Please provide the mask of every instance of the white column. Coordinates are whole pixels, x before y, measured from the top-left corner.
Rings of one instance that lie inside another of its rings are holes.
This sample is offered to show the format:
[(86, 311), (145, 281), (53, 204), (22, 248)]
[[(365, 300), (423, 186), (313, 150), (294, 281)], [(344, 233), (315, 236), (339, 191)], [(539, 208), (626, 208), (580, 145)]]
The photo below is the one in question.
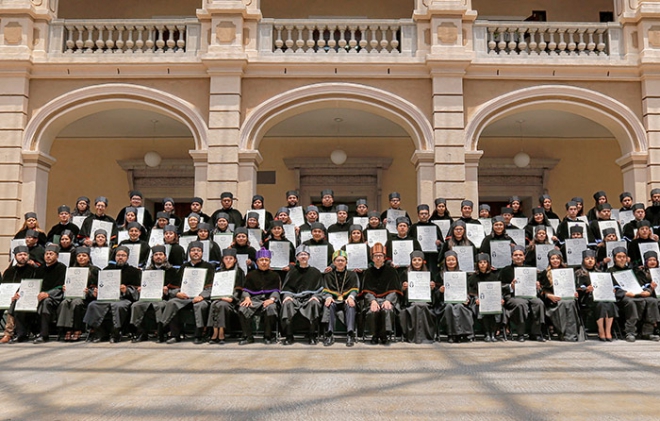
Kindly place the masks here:
[(237, 192), (237, 196), (239, 199), (243, 198), (242, 203), (244, 205), (250, 201), (252, 197), (257, 191), (257, 170), (263, 159), (259, 151), (243, 151), (239, 153), (239, 179)]
[(417, 174), (417, 200), (419, 204), (427, 204), (432, 207), (435, 199), (434, 193), (435, 177), (435, 156), (433, 151), (418, 151), (413, 154), (411, 161), (415, 166)]

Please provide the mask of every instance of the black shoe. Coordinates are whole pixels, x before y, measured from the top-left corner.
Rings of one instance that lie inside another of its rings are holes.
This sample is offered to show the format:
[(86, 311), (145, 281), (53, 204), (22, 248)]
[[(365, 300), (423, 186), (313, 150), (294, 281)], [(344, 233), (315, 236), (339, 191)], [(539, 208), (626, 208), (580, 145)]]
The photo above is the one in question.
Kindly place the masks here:
[(371, 341), (370, 339), (370, 344), (375, 345), (377, 345), (379, 342), (379, 338), (375, 336), (372, 336)]
[(45, 338), (41, 336), (39, 336), (32, 342), (35, 344), (40, 344), (48, 342), (48, 338)]
[(251, 344), (255, 342), (254, 337), (250, 336), (251, 337), (245, 337), (238, 342), (238, 345), (244, 345)]
[(142, 333), (142, 334), (136, 336), (132, 339), (132, 343), (136, 343), (145, 341), (148, 339), (148, 335), (146, 333)]
[(214, 342), (218, 345), (225, 345), (226, 343), (224, 339), (218, 339), (217, 342)]
[(308, 338), (308, 344), (311, 345), (317, 345), (318, 343), (318, 339), (315, 334), (311, 334)]
[(389, 346), (391, 343), (391, 342), (388, 337), (389, 336), (382, 336), (380, 340), (381, 344), (385, 346)]
[(178, 336), (173, 336), (175, 337), (171, 337), (165, 342), (168, 344), (173, 344), (181, 342), (181, 338)]
[(634, 334), (627, 334), (625, 339), (626, 339), (627, 342), (631, 342), (629, 343), (635, 342), (636, 339)]
[(489, 334), (486, 334), (484, 337), (484, 342), (492, 342), (491, 338)]
[(328, 337), (327, 335), (324, 341), (323, 345), (327, 347), (333, 345), (335, 341), (333, 335), (329, 335)]
[(448, 343), (452, 343), (452, 344), (456, 342), (457, 342), (456, 337), (454, 336), (449, 336), (448, 339)]
[(294, 337), (292, 336), (287, 336), (282, 345), (287, 346), (293, 345), (294, 341)]
[(347, 347), (351, 347), (355, 345), (355, 338), (354, 336), (349, 334), (347, 337), (346, 345)]
[(523, 343), (521, 342), (525, 342), (525, 340), (526, 340), (524, 335), (519, 335), (517, 341)]
[(209, 339), (208, 344), (213, 345), (213, 344), (217, 344), (221, 341), (220, 340), (219, 338), (212, 338), (214, 339)]
[(264, 337), (263, 342), (264, 344), (269, 345), (276, 343), (276, 340), (272, 337)]
[(195, 337), (193, 342), (195, 345), (199, 345), (204, 343), (205, 341), (200, 337)]
[(100, 343), (102, 341), (102, 337), (100, 336), (94, 336), (92, 340), (90, 341), (93, 343)]
[(614, 340), (611, 338), (606, 338), (607, 343), (608, 342), (612, 342)]

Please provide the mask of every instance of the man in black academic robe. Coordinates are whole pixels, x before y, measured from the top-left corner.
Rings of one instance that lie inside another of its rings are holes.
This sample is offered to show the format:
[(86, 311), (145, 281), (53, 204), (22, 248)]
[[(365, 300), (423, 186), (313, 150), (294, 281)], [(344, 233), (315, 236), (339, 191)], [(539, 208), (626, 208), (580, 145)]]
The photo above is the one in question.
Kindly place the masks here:
[(95, 213), (89, 216), (84, 220), (78, 235), (78, 243), (91, 247), (94, 240), (92, 231), (92, 225), (95, 219), (96, 220), (112, 223), (112, 231), (107, 239), (108, 244), (116, 244), (116, 242), (118, 231), (115, 219), (105, 213), (108, 205), (108, 200), (106, 197), (100, 196), (95, 199)]
[(333, 269), (323, 275), (323, 308), (322, 323), (327, 324), (326, 333), (324, 341), (324, 346), (331, 346), (334, 342), (334, 337), (333, 333), (335, 329), (337, 316), (345, 324), (347, 332), (347, 339), (346, 346), (350, 347), (355, 344), (355, 323), (357, 312), (357, 299), (359, 291), (358, 286), (358, 278), (356, 273), (346, 269), (347, 263), (347, 254), (344, 250), (339, 250), (333, 254)]
[(66, 274), (66, 266), (58, 261), (59, 246), (51, 243), (47, 245), (44, 257), (45, 259), (45, 265), (37, 270), (37, 279), (42, 279), (41, 287), (41, 291), (38, 297), (39, 302), (36, 313), (17, 311), (13, 312), (16, 323), (17, 342), (25, 341), (28, 337), (30, 332), (30, 326), (35, 318), (39, 318), (40, 324), (40, 329), (39, 336), (34, 340), (34, 344), (39, 343), (47, 342), (49, 338), (49, 326), (52, 318), (56, 313), (58, 307), (63, 297), (62, 285), (64, 285)]
[(438, 270), (437, 264), (438, 260), (438, 252), (443, 242), (443, 237), (440, 229), (437, 225), (430, 221), (431, 214), (429, 205), (422, 204), (417, 207), (418, 217), (418, 222), (410, 227), (409, 236), (419, 241), (418, 230), (419, 227), (434, 227), (435, 234), (437, 239), (435, 242), (436, 247), (436, 251), (424, 251), (424, 259), (432, 274), (434, 280)]
[(37, 231), (29, 229), (31, 230), (27, 230), (25, 239), (27, 248), (29, 249), (29, 257), (28, 264), (37, 268), (42, 267), (45, 263), (44, 256), (45, 250), (43, 246), (38, 243), (38, 238), (39, 234)]
[[(131, 314), (130, 323), (136, 327), (137, 331), (136, 336), (132, 342), (139, 342), (147, 340), (148, 336), (144, 328), (143, 324), (145, 317), (149, 312), (153, 312), (158, 329), (158, 334), (159, 342), (163, 342), (164, 338), (163, 331), (163, 326), (161, 320), (166, 301), (169, 297), (169, 286), (177, 283), (178, 272), (167, 260), (165, 246), (157, 245), (152, 248), (152, 258), (151, 263), (145, 270), (160, 270), (165, 272), (164, 277), (163, 296), (161, 301), (145, 301), (139, 300), (133, 303), (131, 307)], [(141, 287), (139, 287), (137, 292), (141, 292)]]
[[(215, 269), (214, 265), (202, 259), (204, 244), (200, 241), (194, 241), (189, 244), (188, 249), (189, 261), (183, 264), (179, 270), (175, 284), (170, 287), (169, 293), (170, 297), (165, 306), (161, 319), (163, 325), (169, 324), (170, 328), (170, 338), (166, 343), (171, 344), (181, 341), (182, 323), (180, 319), (180, 311), (185, 308), (192, 308), (194, 315), (196, 328), (194, 338), (194, 344), (200, 344), (204, 343), (202, 338), (208, 315), (211, 292), (214, 277)], [(190, 297), (180, 290), (186, 270), (191, 268), (205, 269), (205, 278), (203, 290), (200, 294), (194, 297)]]
[[(29, 251), (27, 246), (21, 245), (15, 247), (13, 251), (14, 257), (16, 264), (14, 265), (11, 264), (5, 271), (2, 278), (2, 283), (19, 283), (24, 279), (33, 279), (37, 277), (37, 268), (34, 267), (28, 264), (29, 256)], [(8, 343), (13, 337), (15, 329), (15, 320), (10, 307), (10, 311), (8, 311), (4, 332), (4, 336), (0, 339), (0, 343)], [(4, 310), (0, 310), (0, 320), (3, 316)]]
[(179, 226), (179, 234), (180, 234), (186, 231), (185, 227), (186, 221), (191, 214), (197, 214), (199, 217), (199, 222), (206, 222), (213, 221), (215, 226), (215, 218), (212, 219), (211, 217), (202, 211), (204, 200), (198, 197), (191, 198), (190, 210), (191, 208), (191, 212), (182, 219)]
[(64, 231), (71, 231), (72, 235), (71, 239), (74, 241), (76, 240), (79, 232), (79, 227), (71, 222), (71, 218), (70, 209), (67, 205), (63, 205), (58, 207), (59, 222), (51, 228), (47, 235), (47, 241), (57, 244), (59, 243), (59, 239)]
[(402, 295), (401, 284), (396, 270), (392, 267), (385, 264), (385, 250), (381, 243), (376, 243), (371, 250), (373, 265), (364, 272), (364, 279), (361, 293), (367, 311), (365, 321), (368, 329), (372, 334), (371, 344), (380, 344), (389, 345), (389, 335), (394, 331), (395, 311), (399, 300)]
[(281, 322), (286, 335), (286, 339), (283, 344), (290, 345), (294, 343), (293, 330), (293, 319), (296, 314), (300, 314), (309, 323), (308, 338), (308, 343), (314, 345), (318, 343), (317, 335), (323, 289), (321, 272), (315, 268), (309, 266), (310, 251), (308, 246), (302, 245), (296, 249), (296, 258), (298, 263), (289, 270), (284, 281), (281, 294), (282, 299)]
[[(138, 299), (138, 290), (141, 280), (141, 272), (138, 268), (128, 265), (128, 258), (131, 250), (124, 246), (117, 246), (115, 253), (115, 262), (108, 265), (103, 271), (118, 271), (121, 273), (120, 298), (118, 301), (108, 302), (101, 302), (94, 300), (89, 304), (83, 320), (88, 326), (94, 329), (95, 333), (93, 342), (97, 343), (104, 339), (107, 331), (104, 325), (104, 320), (109, 312), (112, 320), (112, 333), (110, 337), (110, 343), (120, 342), (121, 338), (121, 329), (126, 323), (130, 314), (130, 308), (132, 303)], [(97, 296), (98, 291), (96, 288), (92, 295)]]
[[(137, 208), (143, 207), (143, 194), (139, 191), (136, 190), (129, 192), (129, 196), (130, 204), (122, 209), (117, 216), (116, 221), (117, 225), (121, 227), (125, 224), (125, 216), (127, 208), (135, 208), (137, 211)], [(138, 223), (145, 227), (147, 231), (151, 230), (154, 224), (153, 218), (150, 212), (145, 208), (143, 208), (143, 220), (141, 221), (137, 220)]]
[(232, 207), (234, 199), (232, 192), (222, 192), (221, 195), (221, 208), (215, 211), (212, 216), (212, 223), (214, 227), (217, 223), (217, 217), (220, 212), (223, 212), (227, 214), (230, 227), (233, 223), (233, 230), (243, 225), (243, 217), (240, 211)]

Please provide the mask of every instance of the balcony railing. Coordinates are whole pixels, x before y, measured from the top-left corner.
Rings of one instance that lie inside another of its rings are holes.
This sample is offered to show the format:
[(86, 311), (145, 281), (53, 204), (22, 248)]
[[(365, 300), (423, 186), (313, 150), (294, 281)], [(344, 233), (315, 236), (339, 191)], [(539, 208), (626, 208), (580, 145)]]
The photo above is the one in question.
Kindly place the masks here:
[(610, 23), (567, 23), (545, 22), (511, 22), (477, 21), (474, 25), (474, 46), (477, 56), (500, 57), (573, 57), (618, 58), (621, 54), (622, 29), (619, 25)]
[(51, 23), (50, 53), (75, 54), (146, 54), (195, 55), (199, 48), (199, 42), (201, 26), (197, 19), (155, 20), (56, 20)]
[(342, 21), (320, 19), (316, 20), (284, 20), (264, 19), (260, 24), (259, 50), (261, 55), (278, 54), (297, 54), (320, 55), (347, 54), (370, 55), (393, 55), (414, 56), (416, 48), (416, 25), (410, 20), (357, 20), (349, 19)]

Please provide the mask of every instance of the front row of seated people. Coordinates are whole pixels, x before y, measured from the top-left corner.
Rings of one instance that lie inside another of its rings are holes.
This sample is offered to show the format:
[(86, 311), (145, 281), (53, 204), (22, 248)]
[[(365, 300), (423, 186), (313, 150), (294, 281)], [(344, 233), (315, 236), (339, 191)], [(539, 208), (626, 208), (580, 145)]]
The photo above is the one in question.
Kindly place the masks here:
[[(271, 268), (271, 252), (263, 247), (251, 257), (257, 266), (246, 273), (238, 265), (237, 256), (247, 246), (236, 244), (222, 251), (221, 265), (217, 267), (203, 260), (204, 243), (194, 240), (188, 247), (186, 260), (177, 270), (167, 259), (165, 245), (151, 247), (151, 259), (145, 270), (165, 271), (162, 300), (140, 301), (142, 270), (128, 264), (131, 249), (121, 245), (114, 250), (114, 260), (102, 270), (121, 272), (120, 295), (118, 301), (97, 301), (100, 268), (93, 265), (89, 246), (75, 248), (72, 266), (90, 268), (84, 298), (66, 298), (66, 266), (58, 261), (59, 245), (49, 244), (45, 247), (43, 266), (29, 265), (30, 254), (28, 246), (16, 246), (13, 251), (15, 262), (3, 274), (3, 283), (18, 283), (26, 279), (42, 279), (36, 312), (19, 311), (15, 308), (22, 291), (13, 295), (2, 343), (27, 341), (32, 333), (36, 333), (35, 344), (48, 341), (51, 322), (55, 321), (63, 341), (79, 341), (85, 330), (89, 328), (88, 340), (117, 342), (130, 331), (134, 342), (146, 341), (151, 330), (146, 320), (155, 320), (154, 330), (159, 342), (176, 343), (183, 339), (184, 310), (191, 309), (195, 325), (194, 343), (224, 344), (233, 319), (238, 318), (242, 332), (239, 345), (254, 343), (253, 325), (257, 320), (263, 323), (263, 341), (268, 344), (276, 342), (278, 320), (284, 346), (294, 343), (294, 327), (302, 324), (308, 344), (333, 345), (339, 319), (347, 332), (346, 346), (354, 346), (359, 322), (363, 320), (369, 343), (387, 345), (398, 330), (408, 343), (429, 343), (439, 339), (439, 331), (446, 332), (450, 343), (475, 340), (475, 319), (483, 326), (485, 342), (506, 339), (509, 329), (520, 342), (529, 339), (544, 341), (544, 327), (564, 341), (584, 340), (584, 322), (590, 314), (595, 320), (600, 341), (612, 341), (612, 327), (621, 314), (627, 341), (634, 342), (637, 337), (657, 341), (658, 304), (650, 269), (658, 268), (658, 255), (653, 251), (645, 252), (643, 266), (631, 268), (626, 250), (621, 246), (613, 250), (613, 264), (608, 273), (633, 269), (642, 292), (627, 291), (613, 279), (615, 302), (595, 301), (589, 274), (598, 270), (595, 250), (584, 250), (581, 267), (575, 269), (575, 299), (563, 299), (554, 293), (552, 269), (566, 268), (561, 251), (551, 250), (548, 254), (548, 267), (538, 274), (536, 297), (516, 297), (515, 267), (526, 267), (524, 246), (512, 246), (512, 265), (497, 269), (491, 266), (489, 254), (479, 253), (467, 279), (465, 302), (444, 302), (447, 272), (460, 271), (456, 251), (443, 251), (441, 268), (437, 276), (431, 275), (429, 302), (408, 300), (410, 272), (428, 270), (422, 251), (412, 251), (408, 267), (395, 267), (389, 260), (387, 247), (377, 242), (370, 250), (370, 264), (367, 270), (347, 270), (347, 251), (334, 251), (324, 272), (310, 266), (310, 247), (305, 243), (295, 250), (296, 263), (278, 271)], [(480, 314), (479, 283), (494, 281), (501, 286), (501, 314)], [(230, 296), (211, 299), (215, 272), (234, 271), (234, 293)], [(187, 270), (204, 269), (204, 289), (195, 297), (181, 291)], [(457, 230), (449, 241), (461, 240)], [(243, 233), (236, 229), (235, 236)]]

